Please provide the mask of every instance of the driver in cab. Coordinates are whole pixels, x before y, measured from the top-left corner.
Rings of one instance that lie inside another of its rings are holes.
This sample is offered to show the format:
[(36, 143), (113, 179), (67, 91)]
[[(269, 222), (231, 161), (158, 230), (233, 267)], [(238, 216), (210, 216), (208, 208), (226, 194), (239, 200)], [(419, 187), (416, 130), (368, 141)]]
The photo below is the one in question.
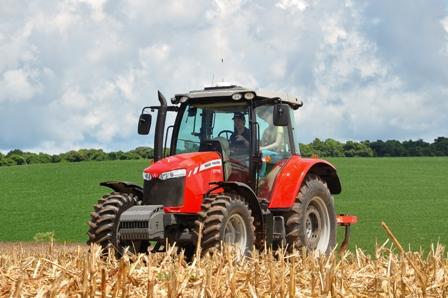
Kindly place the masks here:
[(229, 142), (232, 150), (241, 151), (239, 150), (244, 151), (248, 149), (250, 144), (249, 139), (250, 141), (250, 133), (249, 129), (245, 127), (245, 118), (244, 114), (240, 112), (236, 112), (233, 117), (234, 125), (234, 131), (230, 137)]

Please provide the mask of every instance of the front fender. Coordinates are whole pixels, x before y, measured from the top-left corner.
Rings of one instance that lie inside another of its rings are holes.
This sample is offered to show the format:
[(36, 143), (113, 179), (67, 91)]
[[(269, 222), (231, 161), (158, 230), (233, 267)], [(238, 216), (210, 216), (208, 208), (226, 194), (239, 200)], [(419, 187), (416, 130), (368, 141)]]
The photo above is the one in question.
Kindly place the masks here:
[(300, 188), (304, 181), (305, 177), (309, 174), (313, 174), (320, 177), (327, 185), (331, 194), (339, 194), (341, 191), (341, 184), (336, 172), (336, 168), (326, 160), (301, 158), (300, 156), (295, 155), (290, 158), (277, 176), (275, 182), (270, 198), (269, 208), (288, 209), (292, 207)]
[(108, 187), (117, 192), (132, 194), (138, 197), (138, 200), (141, 201), (143, 197), (143, 188), (140, 186), (133, 183), (122, 181), (104, 181), (106, 182), (101, 182), (100, 185), (103, 186)]

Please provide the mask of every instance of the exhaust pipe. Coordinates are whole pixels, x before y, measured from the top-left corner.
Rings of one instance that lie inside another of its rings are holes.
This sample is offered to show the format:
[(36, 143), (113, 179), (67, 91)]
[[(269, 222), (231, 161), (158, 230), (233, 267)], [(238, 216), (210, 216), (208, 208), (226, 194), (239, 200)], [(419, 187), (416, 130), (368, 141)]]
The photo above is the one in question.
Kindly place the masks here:
[(160, 104), (160, 108), (158, 109), (158, 113), (156, 122), (154, 142), (154, 162), (158, 161), (159, 160), (163, 157), (163, 144), (164, 130), (167, 112), (167, 102), (165, 98), (162, 93), (158, 90), (158, 97)]

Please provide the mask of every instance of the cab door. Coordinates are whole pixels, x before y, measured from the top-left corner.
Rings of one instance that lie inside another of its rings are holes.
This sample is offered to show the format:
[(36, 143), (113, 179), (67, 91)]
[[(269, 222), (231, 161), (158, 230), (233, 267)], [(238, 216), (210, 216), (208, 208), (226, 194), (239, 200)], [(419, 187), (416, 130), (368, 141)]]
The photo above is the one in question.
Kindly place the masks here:
[(257, 196), (261, 199), (269, 200), (277, 174), (278, 174), (283, 166), (295, 152), (292, 142), (291, 131), (291, 127), (290, 123), (286, 126), (274, 126), (274, 104), (257, 106), (255, 109), (256, 120), (259, 128), (259, 133), (257, 137), (258, 144), (261, 155), (261, 165), (256, 173), (257, 181)]

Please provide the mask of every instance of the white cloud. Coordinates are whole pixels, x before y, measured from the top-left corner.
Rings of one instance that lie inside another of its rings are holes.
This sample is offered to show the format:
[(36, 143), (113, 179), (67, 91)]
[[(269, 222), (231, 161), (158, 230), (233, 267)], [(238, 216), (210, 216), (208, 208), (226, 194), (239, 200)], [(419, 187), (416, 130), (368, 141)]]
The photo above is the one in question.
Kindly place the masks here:
[(445, 55), (448, 56), (448, 16), (441, 20), (441, 24), (445, 32), (445, 40), (446, 44), (444, 52)]
[(37, 83), (33, 82), (32, 75), (34, 74), (22, 69), (15, 69), (4, 72), (1, 78), (0, 83), (0, 103), (3, 101), (24, 101), (29, 100), (41, 90), (41, 86)]
[[(173, 94), (199, 88), (223, 80), (258, 88), (285, 91), (303, 98), (305, 105), (298, 118), (303, 142), (310, 142), (314, 137), (343, 139), (423, 138), (429, 140), (438, 135), (446, 135), (448, 120), (443, 111), (447, 110), (448, 61), (439, 53), (447, 49), (448, 19), (437, 19), (438, 7), (425, 4), (414, 11), (421, 11), (418, 27), (412, 10), (395, 3), (361, 4), (349, 1), (327, 0), (281, 0), (276, 2), (247, 0), (155, 1), (139, 0), (117, 1), (95, 0), (33, 1), (9, 1), (0, 7), (0, 126), (15, 128), (0, 135), (0, 150), (23, 148), (54, 152), (89, 146), (110, 149), (125, 149), (153, 142), (147, 138), (140, 138), (134, 130), (141, 107), (157, 103), (156, 92), (159, 88), (169, 99)], [(386, 12), (395, 9), (397, 5), (403, 8), (400, 16), (391, 17)], [(18, 116), (23, 114), (29, 123), (24, 125)]]
[(447, 34), (448, 32), (448, 16), (446, 17), (443, 19), (442, 19), (441, 23), (443, 28), (446, 32)]
[(308, 7), (309, 7), (309, 1), (303, 0), (281, 0), (275, 5), (278, 7), (285, 10), (292, 9), (303, 11)]
[(81, 94), (78, 87), (69, 89), (65, 90), (64, 94), (62, 95), (61, 100), (62, 105), (68, 108), (82, 109), (87, 107), (88, 105), (88, 101), (84, 94)]
[(170, 49), (169, 45), (165, 44), (157, 44), (152, 46), (151, 46), (140, 49), (139, 52), (140, 63), (145, 67), (149, 67), (152, 63), (163, 63), (166, 58), (168, 57), (170, 50)]
[(92, 19), (96, 21), (97, 22), (99, 22), (105, 19), (106, 15), (104, 11), (103, 10), (104, 4), (108, 1), (106, 0), (81, 0), (79, 1), (85, 3), (91, 7), (92, 11), (91, 13)]

